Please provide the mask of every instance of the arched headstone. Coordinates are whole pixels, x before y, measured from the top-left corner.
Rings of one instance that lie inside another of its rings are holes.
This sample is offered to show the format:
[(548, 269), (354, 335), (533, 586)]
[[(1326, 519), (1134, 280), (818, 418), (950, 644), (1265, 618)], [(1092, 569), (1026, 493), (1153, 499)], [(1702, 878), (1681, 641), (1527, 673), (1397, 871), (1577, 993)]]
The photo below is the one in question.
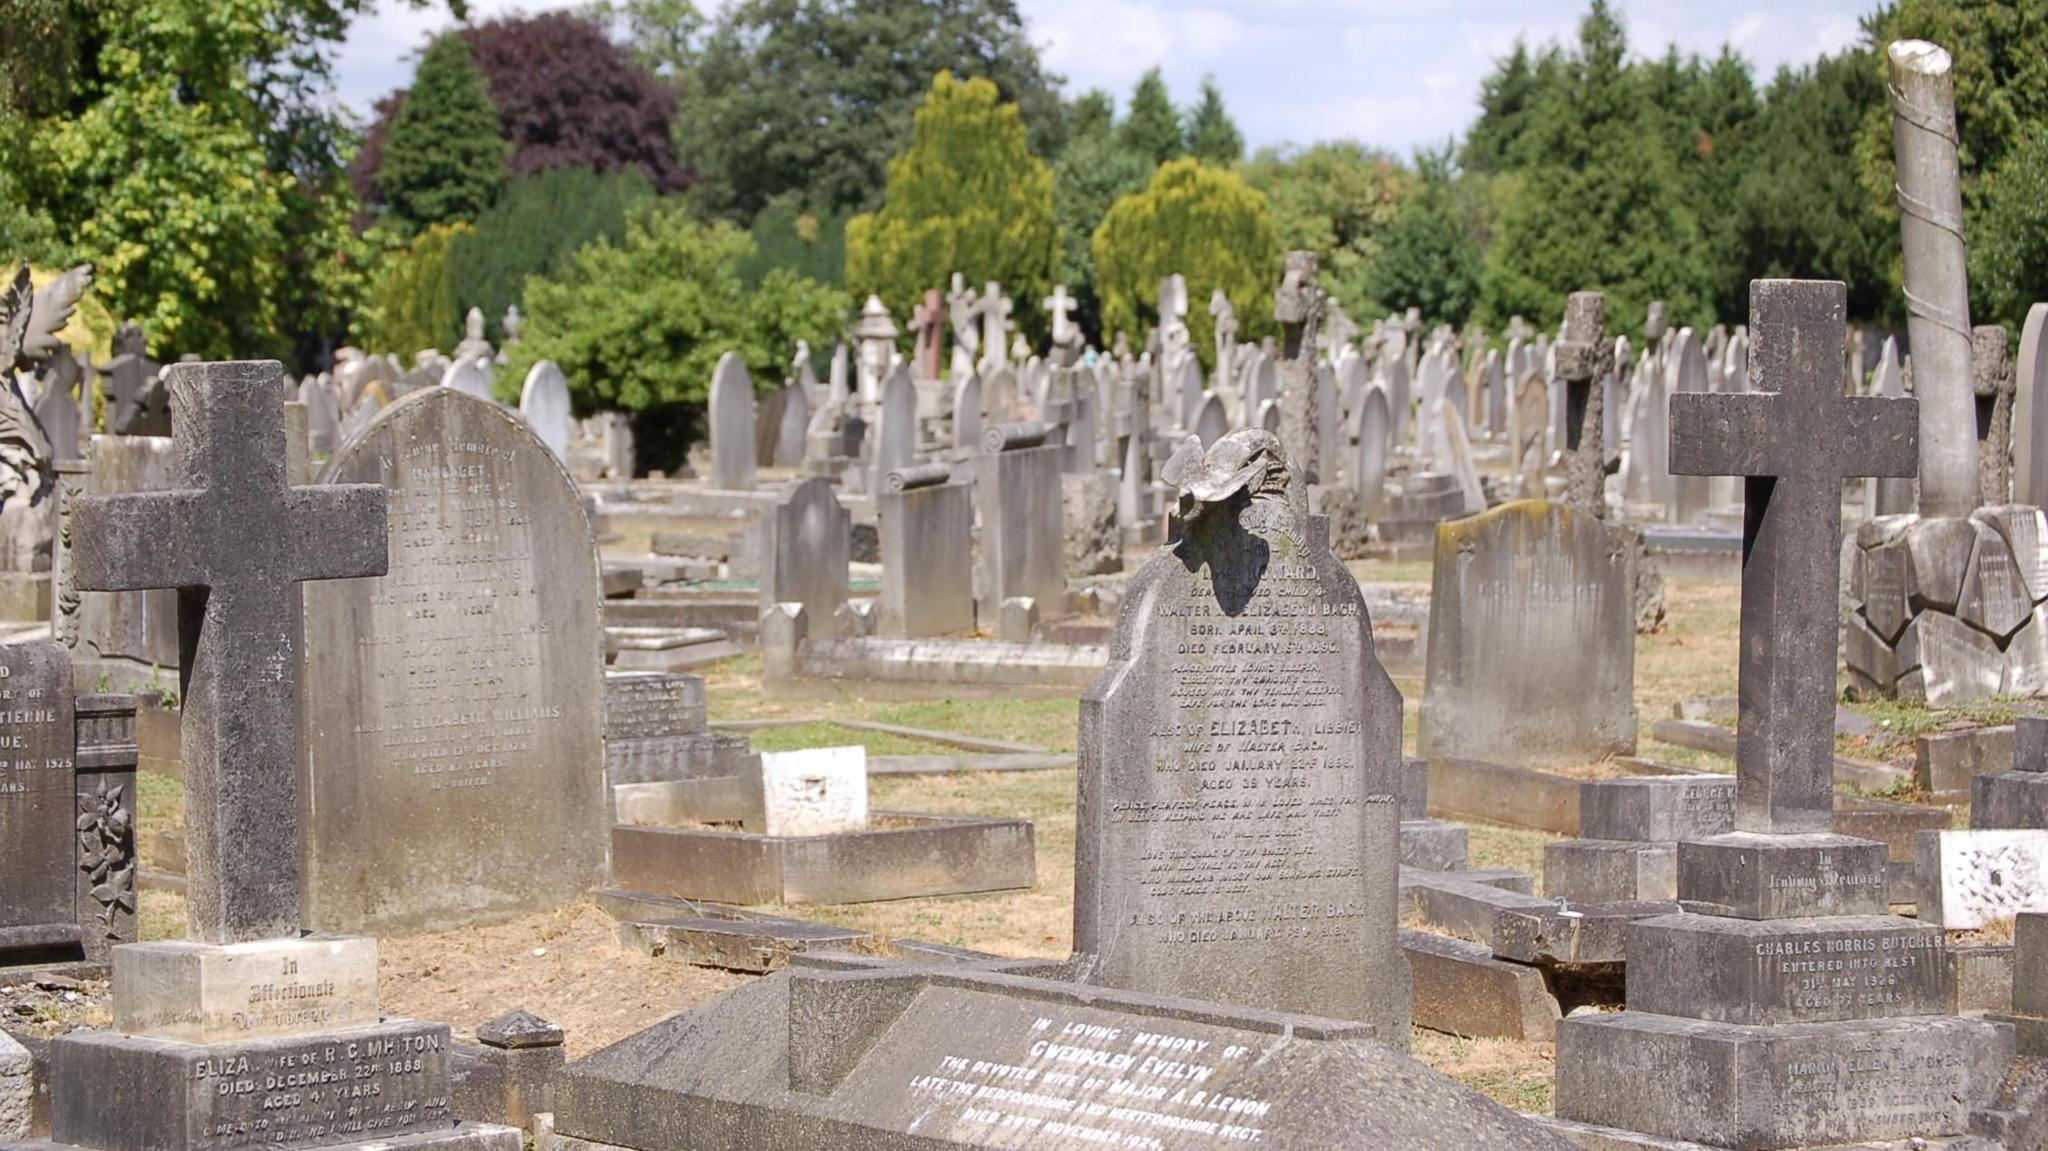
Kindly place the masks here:
[(725, 490), (752, 490), (756, 485), (755, 405), (753, 384), (743, 361), (735, 353), (727, 352), (718, 360), (709, 392), (709, 423), (712, 459), (710, 483), (712, 487)]
[(978, 372), (971, 369), (960, 376), (955, 389), (953, 411), (953, 445), (956, 450), (974, 450), (978, 446), (982, 424), (982, 383)]
[(1356, 449), (1352, 457), (1351, 486), (1360, 493), (1365, 511), (1370, 516), (1383, 510), (1385, 481), (1392, 438), (1393, 425), (1388, 394), (1383, 386), (1374, 384), (1367, 387), (1359, 404), (1355, 425)]
[(1194, 419), (1193, 432), (1205, 446), (1212, 445), (1230, 431), (1228, 418), (1222, 399), (1213, 392), (1204, 397)]
[(568, 383), (562, 371), (553, 361), (543, 360), (534, 365), (524, 381), (519, 408), (529, 427), (559, 460), (566, 461), (573, 430), (573, 417)]
[(459, 357), (447, 366), (441, 380), (442, 386), (477, 399), (495, 403), (493, 391), (495, 373), (486, 357)]
[(376, 934), (436, 931), (559, 905), (605, 880), (609, 815), (603, 760), (603, 661), (598, 558), (577, 488), (562, 464), (511, 411), (451, 389), (436, 387), (393, 402), (325, 466), (321, 483), (380, 483), (388, 490), (389, 572), (384, 576), (305, 585), (305, 922), (315, 930)]

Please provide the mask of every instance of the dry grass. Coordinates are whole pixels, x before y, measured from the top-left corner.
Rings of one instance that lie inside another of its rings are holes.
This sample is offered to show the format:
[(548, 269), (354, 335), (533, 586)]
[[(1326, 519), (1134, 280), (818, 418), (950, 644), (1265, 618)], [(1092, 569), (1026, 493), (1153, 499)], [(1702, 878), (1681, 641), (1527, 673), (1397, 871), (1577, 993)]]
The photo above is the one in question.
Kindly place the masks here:
[(1555, 1052), (1553, 1044), (1503, 1039), (1473, 1039), (1454, 1037), (1418, 1028), (1413, 1030), (1411, 1054), (1421, 1062), (1515, 1110), (1548, 1115), (1552, 1111)]

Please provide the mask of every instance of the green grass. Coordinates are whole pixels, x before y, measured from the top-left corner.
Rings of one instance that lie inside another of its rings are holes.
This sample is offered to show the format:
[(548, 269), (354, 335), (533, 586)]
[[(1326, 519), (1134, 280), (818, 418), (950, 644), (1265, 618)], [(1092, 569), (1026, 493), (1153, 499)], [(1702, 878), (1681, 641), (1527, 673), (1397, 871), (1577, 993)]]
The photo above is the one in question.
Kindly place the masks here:
[(1433, 561), (1427, 559), (1393, 562), (1375, 560), (1361, 560), (1349, 561), (1346, 566), (1362, 583), (1373, 584), (1396, 583), (1413, 583), (1430, 584), (1433, 577)]
[(1562, 837), (1543, 832), (1481, 823), (1467, 823), (1470, 829), (1468, 867), (1477, 870), (1506, 868), (1542, 877), (1545, 845)]
[(829, 721), (755, 730), (747, 732), (756, 752), (781, 752), (823, 747), (863, 746), (870, 757), (881, 756), (934, 755), (952, 754), (958, 750), (945, 745), (893, 735), (844, 727)]
[(137, 827), (144, 829), (165, 829), (181, 827), (183, 822), (181, 781), (151, 771), (138, 771), (136, 778), (136, 800)]

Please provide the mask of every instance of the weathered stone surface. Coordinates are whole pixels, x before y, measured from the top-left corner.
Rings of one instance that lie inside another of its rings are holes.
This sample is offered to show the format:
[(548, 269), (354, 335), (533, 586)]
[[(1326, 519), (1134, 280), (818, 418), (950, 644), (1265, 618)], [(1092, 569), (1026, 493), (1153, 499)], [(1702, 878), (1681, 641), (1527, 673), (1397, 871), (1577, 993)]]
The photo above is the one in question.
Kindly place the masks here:
[(1596, 839), (1558, 840), (1545, 844), (1543, 891), (1576, 903), (1596, 902), (1669, 901), (1677, 899), (1676, 843), (1659, 843)]
[[(0, 877), (0, 964), (38, 958), (38, 953), (76, 947), (83, 942), (78, 896), (79, 814), (74, 779), (75, 728), (71, 655), (60, 643), (0, 644)], [(111, 877), (108, 882), (124, 882), (131, 910), (134, 898), (132, 860), (124, 877)]]
[(1690, 912), (1755, 920), (1832, 916), (1883, 915), (1888, 911), (1887, 886), (1888, 853), (1884, 844), (1827, 833), (1772, 835), (1738, 832), (1710, 839), (1681, 842), (1678, 851), (1680, 897)]
[(1920, 894), (1916, 911), (1921, 920), (1953, 930), (1974, 930), (2028, 912), (2048, 912), (2048, 829), (1982, 830), (1922, 831), (1917, 840), (1917, 866)]
[(1419, 931), (1403, 930), (1399, 936), (1413, 975), (1415, 1026), (1468, 1038), (1503, 1038), (1539, 1042), (1553, 1041), (1560, 1010), (1556, 997), (1549, 992), (1539, 968), (1495, 959), (1490, 946)]
[(1400, 865), (1405, 868), (1416, 867), (1439, 871), (1463, 870), (1469, 857), (1469, 829), (1460, 824), (1438, 820), (1404, 820), (1400, 823)]
[(751, 490), (755, 485), (757, 472), (755, 395), (753, 383), (744, 363), (735, 353), (727, 352), (720, 356), (709, 390), (708, 421), (712, 458), (710, 486), (731, 490)]
[(1066, 574), (1076, 578), (1122, 571), (1122, 539), (1117, 520), (1115, 477), (1105, 473), (1063, 474), (1063, 553)]
[[(1923, 610), (1908, 624), (1897, 646), (1901, 698), (1935, 707), (1955, 706), (1999, 693), (2005, 679), (2005, 658), (1992, 638), (1971, 628), (1943, 610)], [(1908, 672), (1919, 672), (1908, 684)]]
[[(1558, 1076), (1556, 1103), (1558, 1117), (1745, 1151), (1957, 1134), (1967, 1131), (1970, 1112), (1994, 1101), (2013, 1056), (2012, 1032), (1989, 1023), (1944, 1017), (1835, 1022), (1750, 1027), (1631, 1012), (1562, 1020), (1558, 1029), (1558, 1064), (1584, 1070)], [(1645, 1069), (1655, 1069), (1655, 1089), (1645, 1082)]]
[(1625, 928), (1634, 921), (1676, 913), (1675, 902), (1632, 902), (1560, 908), (1552, 900), (1546, 908), (1506, 908), (1496, 918), (1491, 943), (1500, 958), (1555, 967), (1577, 967), (1620, 964), (1626, 960)]
[(2014, 762), (2014, 726), (2005, 725), (1933, 733), (1915, 738), (1914, 784), (1944, 801), (1958, 802), (1970, 793), (1975, 776), (2000, 770)]
[(865, 831), (813, 837), (789, 838), (691, 828), (613, 827), (613, 878), (619, 886), (657, 894), (735, 904), (782, 903), (848, 903), (1027, 888), (1035, 881), (1034, 828), (1027, 821), (873, 812), (878, 825)]
[(1953, 611), (1960, 600), (1964, 575), (1976, 543), (1977, 528), (1969, 519), (1922, 517), (1903, 534), (1910, 567), (1908, 591), (1917, 606), (1930, 606)]
[(241, 1148), (304, 1148), (446, 1130), (457, 1121), (448, 1095), (449, 1028), (444, 1024), (395, 1019), (369, 1026), (302, 1036), (201, 1045), (87, 1030), (74, 1031), (52, 1043), (52, 1138), (55, 1142), (110, 1151), (234, 1151)]
[(2015, 931), (2016, 968), (2013, 983), (2013, 1008), (2019, 1013), (2048, 1018), (2048, 913), (2023, 913), (2017, 917)]
[(307, 705), (307, 922), (321, 930), (377, 933), (433, 930), (560, 904), (603, 879), (606, 802), (603, 771), (603, 670), (596, 551), (575, 485), (559, 462), (512, 413), (445, 389), (428, 389), (397, 400), (326, 466), (327, 480), (378, 484), (389, 499), (389, 575), (317, 586), (306, 593), (306, 665), (319, 682), (349, 687), (316, 692)]
[(1948, 969), (1943, 956), (1943, 932), (1938, 926), (1887, 916), (1751, 921), (1696, 915), (1679, 915), (1638, 921), (1627, 928), (1629, 1010), (1736, 1024), (1778, 1024), (1942, 1014), (1946, 1009)]
[(2048, 599), (2048, 514), (2039, 506), (2001, 505), (1981, 508), (1972, 514), (1973, 522), (1991, 527), (2002, 539), (2011, 557), (2026, 595), (2033, 601)]
[(1956, 612), (1961, 621), (1998, 638), (2008, 637), (2029, 618), (2034, 605), (2014, 557), (2003, 536), (1988, 525), (1972, 520), (1977, 539), (1965, 569)]
[(298, 584), (381, 574), (386, 566), (385, 493), (373, 485), (352, 483), (299, 487), (288, 483), (282, 371), (275, 362), (173, 365), (168, 384), (180, 419), (172, 490), (76, 501), (71, 559), (79, 589), (179, 588), (184, 703), (182, 742), (189, 860), (187, 898), (190, 934), (199, 941), (223, 943), (295, 933), (300, 922), (301, 788), (297, 762), (300, 740)]
[(1256, 1144), (1281, 1148), (1470, 1146), (1517, 1151), (1568, 1151), (1570, 1144), (1372, 1040), (1371, 1028), (1336, 1020), (1277, 1014), (951, 967), (871, 970), (844, 959), (845, 971), (794, 970), (774, 975), (569, 1066), (556, 1082), (556, 1129), (574, 1140), (649, 1151), (674, 1146), (841, 1146), (883, 1151), (941, 1148), (1139, 1146), (1202, 1150)]
[(552, 361), (543, 360), (535, 364), (524, 381), (518, 409), (529, 427), (557, 458), (567, 463), (569, 446), (575, 428), (568, 383), (561, 369)]
[(1588, 780), (1580, 786), (1580, 835), (1588, 839), (1666, 841), (1715, 836), (1734, 831), (1735, 781), (1731, 776), (1700, 775), (1692, 776), (1651, 776), (1609, 780)]
[(981, 570), (977, 579), (977, 593), (985, 615), (992, 615), (1004, 600), (1022, 596), (1050, 605), (1062, 602), (1065, 594), (1063, 486), (1063, 448), (1047, 441), (1051, 429), (1042, 424), (1014, 423), (993, 425), (984, 430), (975, 490), (981, 528), (980, 546)]
[[(1370, 622), (1356, 581), (1329, 549), (1322, 521), (1302, 518), (1286, 497), (1287, 464), (1270, 432), (1237, 432), (1205, 455), (1185, 444), (1165, 472), (1183, 491), (1183, 531), (1132, 577), (1106, 668), (1082, 700), (1075, 922), (1075, 951), (1095, 958), (1091, 982), (1133, 990), (1173, 993), (1273, 1009), (1305, 1008), (1371, 1022), (1400, 1045), (1410, 1018), (1407, 973), (1394, 939), (1401, 756), (1399, 695), (1374, 654)], [(1347, 955), (1343, 965), (1325, 962), (1333, 947)]]
[(215, 945), (153, 940), (113, 951), (113, 1009), (115, 1029), (124, 1034), (204, 1044), (367, 1026), (378, 1022), (377, 941), (366, 937), (310, 937)]
[(858, 745), (848, 747), (818, 748), (761, 755), (763, 804), (762, 825), (747, 829), (776, 837), (818, 836), (865, 829), (868, 823), (868, 780), (865, 747)]
[(1428, 644), (1428, 674), (1418, 746), (1424, 756), (1463, 758), (1516, 765), (1580, 763), (1634, 751), (1637, 730), (1633, 697), (1635, 633), (1629, 558), (1599, 520), (1581, 510), (1537, 500), (1506, 505), (1478, 517), (1439, 525)]
[(912, 469), (889, 474), (876, 498), (883, 576), (878, 606), (880, 635), (915, 638), (967, 632), (974, 627), (972, 552), (974, 511), (972, 486), (943, 478), (944, 465), (927, 465), (934, 470)]
[(846, 635), (845, 607), (848, 601), (850, 548), (850, 514), (841, 505), (830, 482), (815, 477), (789, 483), (772, 506), (761, 511), (760, 600), (763, 611), (779, 603), (802, 603), (813, 635)]
[(1985, 829), (2008, 828), (2048, 828), (2048, 774), (2036, 771), (2016, 771), (1976, 776), (1972, 782), (1971, 827)]
[(1902, 540), (1893, 540), (1861, 551), (1860, 570), (1854, 580), (1861, 585), (1862, 614), (1879, 638), (1889, 644), (1896, 641), (1911, 617), (1908, 601), (1911, 577), (1911, 560), (1909, 548)]
[(28, 1051), (4, 1032), (0, 1032), (0, 1138), (25, 1139), (31, 1135), (35, 1093), (33, 1061)]

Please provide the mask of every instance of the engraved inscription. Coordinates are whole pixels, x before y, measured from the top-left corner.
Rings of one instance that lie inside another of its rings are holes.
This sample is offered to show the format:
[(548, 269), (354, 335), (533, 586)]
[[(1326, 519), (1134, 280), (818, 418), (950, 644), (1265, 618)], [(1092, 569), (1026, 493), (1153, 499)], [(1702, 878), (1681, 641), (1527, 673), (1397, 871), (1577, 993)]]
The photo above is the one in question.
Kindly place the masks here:
[(365, 1137), (401, 1134), (448, 1124), (454, 1119), (446, 1078), (446, 1034), (433, 1028), (419, 1032), (369, 1033), (357, 1038), (268, 1046), (252, 1052), (197, 1058), (188, 1065), (194, 1100), (204, 1115), (194, 1125), (204, 1136), (198, 1146), (224, 1151), (247, 1147), (350, 1141)]
[(73, 727), (68, 658), (56, 644), (0, 646), (0, 927), (75, 927), (77, 920), (76, 838), (78, 813), (74, 779)]
[(1928, 984), (1937, 979), (1939, 935), (1924, 931), (1906, 932), (1863, 932), (1758, 942), (1753, 945), (1761, 978), (1757, 993), (1797, 1011), (1833, 1018), (1891, 1014), (1890, 1008), (1909, 1007), (1924, 999)]

